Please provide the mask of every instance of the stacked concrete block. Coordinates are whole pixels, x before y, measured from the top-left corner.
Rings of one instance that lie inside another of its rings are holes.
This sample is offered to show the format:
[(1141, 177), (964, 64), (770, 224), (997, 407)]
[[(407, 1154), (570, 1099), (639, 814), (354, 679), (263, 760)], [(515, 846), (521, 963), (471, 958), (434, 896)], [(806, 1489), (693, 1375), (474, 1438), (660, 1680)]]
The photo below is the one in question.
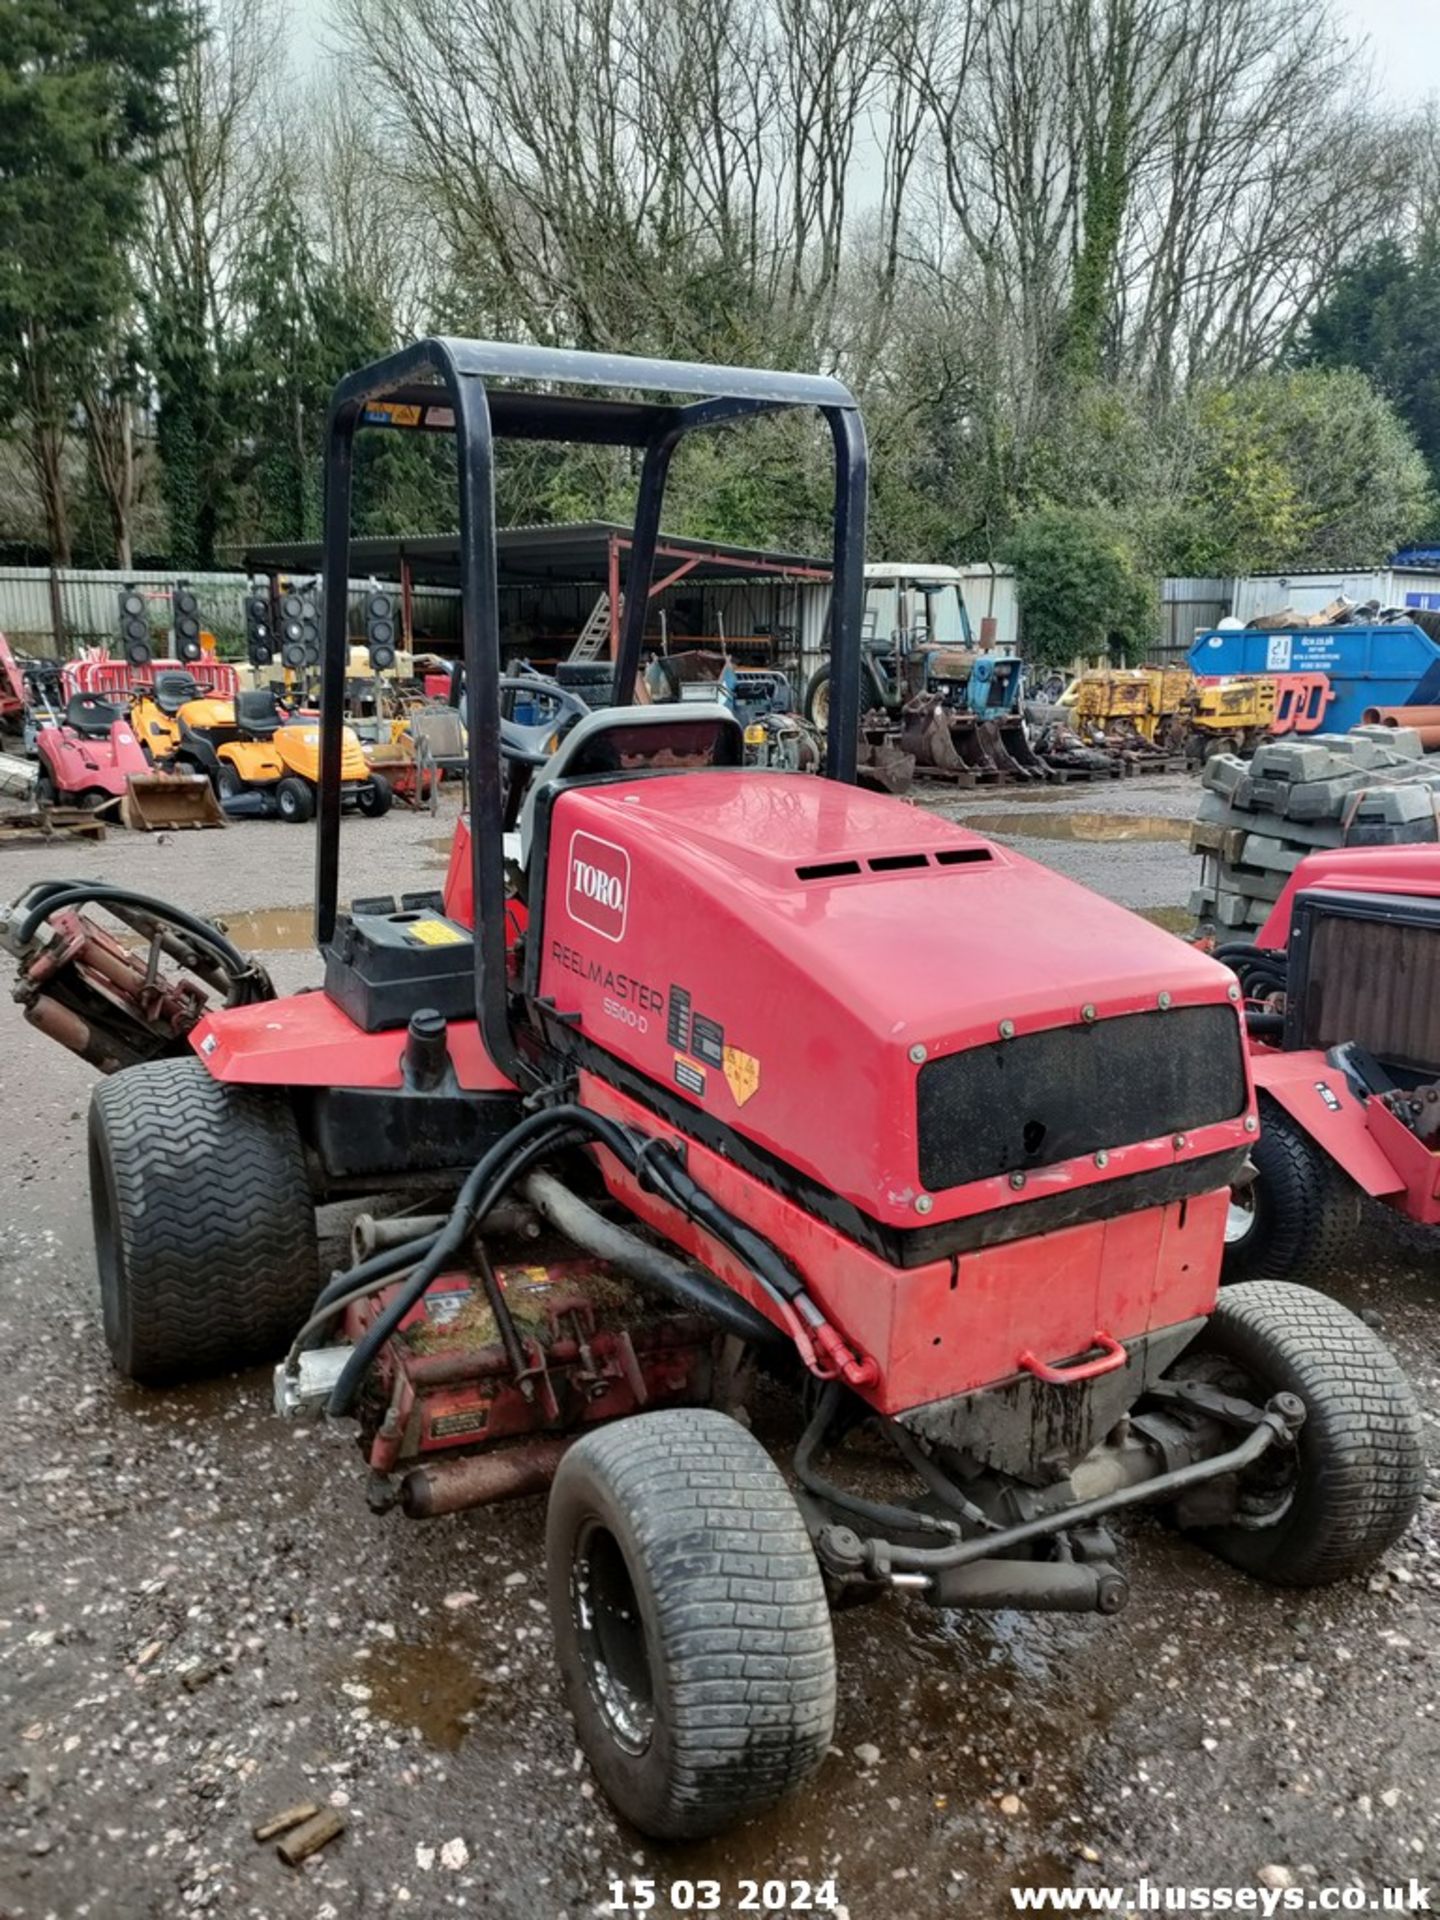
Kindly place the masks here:
[(1234, 756), (1212, 757), (1203, 774), (1204, 791), (1191, 834), (1191, 848), (1203, 856), (1201, 882), (1188, 903), (1198, 919), (1226, 930), (1259, 928), (1300, 860), (1317, 849), (1347, 845), (1390, 845), (1440, 839), (1440, 755), (1432, 765), (1423, 755), (1418, 737), (1411, 730), (1363, 727), (1344, 735), (1319, 735), (1265, 743), (1247, 763)]

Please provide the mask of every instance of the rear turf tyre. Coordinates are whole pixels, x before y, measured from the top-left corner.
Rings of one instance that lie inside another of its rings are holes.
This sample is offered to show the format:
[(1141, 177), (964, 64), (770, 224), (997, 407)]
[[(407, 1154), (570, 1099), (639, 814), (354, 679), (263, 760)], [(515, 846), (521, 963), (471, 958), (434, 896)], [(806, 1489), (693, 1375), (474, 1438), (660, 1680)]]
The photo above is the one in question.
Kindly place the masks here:
[(381, 817), (390, 810), (393, 796), (389, 782), (380, 774), (374, 774), (360, 787), (357, 797), (357, 806), (360, 813), (368, 817)]
[(291, 775), (281, 780), (276, 791), (276, 804), (281, 819), (289, 823), (302, 824), (311, 820), (314, 812), (314, 795), (308, 783), (300, 777)]
[(1257, 1179), (1232, 1194), (1222, 1270), (1224, 1280), (1277, 1279), (1305, 1280), (1321, 1276), (1347, 1254), (1361, 1225), (1361, 1191), (1273, 1099), (1262, 1094), (1260, 1101), (1261, 1133), (1250, 1151)]
[(139, 1064), (100, 1082), (92, 1095), (89, 1126), (91, 1200), (106, 1342), (118, 1370), (146, 1386), (194, 1380), (260, 1363), (281, 1353), (303, 1321), (318, 1291), (316, 1228), (300, 1137), (290, 1105), (282, 1096), (215, 1082), (197, 1060), (181, 1059)]
[[(1241, 1482), (1242, 1510), (1251, 1524), (1195, 1529), (1195, 1538), (1229, 1563), (1273, 1584), (1298, 1587), (1328, 1584), (1364, 1571), (1405, 1532), (1418, 1510), (1424, 1479), (1424, 1452), (1420, 1411), (1405, 1375), (1386, 1345), (1350, 1311), (1324, 1295), (1288, 1283), (1254, 1282), (1225, 1290), (1209, 1323), (1174, 1371), (1178, 1377), (1206, 1379), (1261, 1403), (1280, 1391), (1301, 1397), (1307, 1414), (1293, 1449), (1270, 1451)], [(1274, 1524), (1254, 1525), (1274, 1515)]]
[(42, 766), (36, 776), (35, 801), (37, 808), (46, 809), (56, 806), (59, 800), (58, 791), (52, 776), (47, 767)]
[(775, 1464), (743, 1426), (713, 1410), (683, 1409), (634, 1416), (583, 1437), (565, 1454), (551, 1490), (547, 1526), (549, 1602), (559, 1664), (582, 1746), (601, 1785), (620, 1813), (647, 1834), (665, 1840), (710, 1835), (774, 1803), (820, 1765), (833, 1733), (836, 1686), (832, 1632), (822, 1579), (797, 1506)]

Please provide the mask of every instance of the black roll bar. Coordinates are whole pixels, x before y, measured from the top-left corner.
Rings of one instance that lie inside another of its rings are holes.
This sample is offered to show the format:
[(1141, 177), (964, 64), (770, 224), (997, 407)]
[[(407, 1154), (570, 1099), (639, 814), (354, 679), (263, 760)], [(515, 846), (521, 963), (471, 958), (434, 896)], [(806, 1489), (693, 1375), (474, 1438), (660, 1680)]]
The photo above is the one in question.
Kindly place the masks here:
[[(675, 449), (687, 433), (774, 411), (805, 407), (824, 414), (834, 445), (835, 488), (827, 777), (854, 783), (859, 729), (867, 458), (864, 430), (856, 402), (842, 383), (826, 377), (431, 337), (345, 377), (332, 398), (325, 453), (324, 583), (315, 934), (321, 947), (333, 938), (338, 906), (343, 710), (348, 651), (349, 550), (354, 438), (361, 426), (417, 425), (455, 432), (458, 461), (463, 671), (470, 779), (476, 1015), (484, 1045), (498, 1068), (519, 1085), (531, 1078), (515, 1044), (507, 1002), (502, 821), (501, 675), (494, 495), (494, 441), (498, 436), (641, 448), (644, 454), (627, 574), (613, 697), (623, 706), (633, 699), (669, 467)], [(555, 385), (686, 397), (641, 403), (556, 394)], [(487, 387), (488, 380), (540, 382), (540, 393)]]

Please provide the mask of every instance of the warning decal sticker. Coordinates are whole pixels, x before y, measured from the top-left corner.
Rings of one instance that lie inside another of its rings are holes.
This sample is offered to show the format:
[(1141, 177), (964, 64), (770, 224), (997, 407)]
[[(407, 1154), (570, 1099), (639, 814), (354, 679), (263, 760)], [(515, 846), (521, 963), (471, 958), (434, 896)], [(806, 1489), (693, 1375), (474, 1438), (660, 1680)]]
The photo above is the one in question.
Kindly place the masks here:
[(468, 937), (461, 931), (438, 919), (428, 919), (411, 922), (405, 929), (407, 937), (430, 946), (463, 944)]
[(674, 1065), (674, 1077), (677, 1084), (686, 1091), (698, 1096), (703, 1096), (706, 1090), (706, 1074), (703, 1068), (683, 1056), (677, 1056)]
[(736, 1047), (725, 1045), (723, 1052), (723, 1073), (737, 1106), (743, 1107), (758, 1090), (760, 1079), (760, 1063), (756, 1057)]

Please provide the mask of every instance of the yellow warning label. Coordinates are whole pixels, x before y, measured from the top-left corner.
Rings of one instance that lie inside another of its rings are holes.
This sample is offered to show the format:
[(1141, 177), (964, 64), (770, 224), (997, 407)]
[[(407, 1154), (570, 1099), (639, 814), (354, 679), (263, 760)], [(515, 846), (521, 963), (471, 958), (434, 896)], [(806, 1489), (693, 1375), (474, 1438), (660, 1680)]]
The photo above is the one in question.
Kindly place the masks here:
[(755, 1056), (727, 1044), (723, 1053), (723, 1070), (726, 1081), (737, 1105), (743, 1107), (758, 1090), (760, 1079), (760, 1063)]
[(438, 919), (414, 921), (405, 929), (408, 935), (426, 945), (436, 946), (463, 943), (466, 937), (463, 932)]
[(419, 425), (422, 411), (418, 405), (390, 402), (374, 402), (366, 410), (372, 419), (387, 419), (395, 427), (415, 427)]

